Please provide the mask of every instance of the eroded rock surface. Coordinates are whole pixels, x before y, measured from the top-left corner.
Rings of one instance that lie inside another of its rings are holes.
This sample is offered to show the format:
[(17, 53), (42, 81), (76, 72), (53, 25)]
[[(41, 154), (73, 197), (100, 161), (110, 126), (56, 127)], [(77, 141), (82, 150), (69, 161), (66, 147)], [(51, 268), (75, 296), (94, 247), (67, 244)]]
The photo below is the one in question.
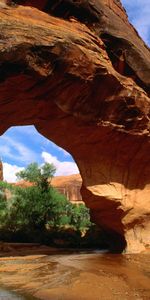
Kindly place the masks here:
[(0, 181), (3, 181), (3, 165), (1, 159), (0, 162)]
[[(82, 183), (82, 179), (80, 175), (81, 174), (72, 174), (74, 175), (62, 176), (57, 176), (53, 177), (50, 184), (55, 188), (62, 194), (66, 196), (67, 199), (73, 203), (83, 203), (80, 191)], [(22, 180), (15, 183), (14, 184), (23, 188), (26, 187), (27, 187), (34, 185), (32, 183), (27, 181)]]
[(51, 185), (58, 190), (61, 194), (65, 195), (67, 199), (73, 203), (77, 204), (79, 203), (83, 203), (80, 191), (82, 183), (82, 180), (80, 174), (72, 174), (74, 175), (62, 176), (56, 176), (52, 178)]
[(150, 100), (149, 96), (150, 76), (150, 53), (148, 48), (139, 37), (134, 29), (128, 22), (126, 14), (119, 1), (94, 0), (90, 1), (77, 1), (66, 0), (62, 1), (13, 1), (18, 4), (7, 1), (0, 1), (0, 111), (0, 129), (1, 135), (9, 126), (34, 124), (38, 131), (71, 153), (76, 161), (80, 170), (83, 181), (82, 194), (83, 199), (91, 210), (92, 219), (103, 227), (107, 234), (112, 248), (119, 251), (123, 250), (126, 246), (129, 251), (136, 252), (144, 250), (150, 243), (150, 239), (148, 230), (150, 225), (150, 163), (149, 159), (150, 147)]

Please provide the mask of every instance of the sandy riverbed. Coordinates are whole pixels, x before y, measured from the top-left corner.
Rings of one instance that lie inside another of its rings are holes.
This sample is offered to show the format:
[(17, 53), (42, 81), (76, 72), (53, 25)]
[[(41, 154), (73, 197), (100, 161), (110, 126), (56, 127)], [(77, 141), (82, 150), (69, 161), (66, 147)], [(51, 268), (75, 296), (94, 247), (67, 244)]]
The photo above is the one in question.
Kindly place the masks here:
[(17, 291), (33, 295), (39, 299), (50, 300), (150, 300), (150, 254), (132, 255), (115, 255), (95, 253), (88, 252), (82, 253), (76, 251), (64, 252), (64, 251), (47, 247), (33, 246), (31, 247), (25, 247), (14, 249), (1, 253), (0, 264), (0, 285), (9, 287)]

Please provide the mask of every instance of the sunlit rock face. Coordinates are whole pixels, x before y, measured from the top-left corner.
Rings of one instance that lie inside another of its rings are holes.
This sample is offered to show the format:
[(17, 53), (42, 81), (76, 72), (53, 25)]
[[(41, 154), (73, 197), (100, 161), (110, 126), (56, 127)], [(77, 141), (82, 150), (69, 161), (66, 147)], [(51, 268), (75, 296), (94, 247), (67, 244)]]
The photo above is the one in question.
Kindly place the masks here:
[(82, 180), (80, 174), (72, 174), (74, 175), (63, 176), (59, 176), (53, 177), (51, 181), (51, 185), (55, 188), (62, 194), (70, 201), (74, 204), (78, 204), (83, 203), (80, 191), (82, 183)]
[(0, 181), (3, 181), (3, 167), (1, 159), (0, 162)]
[[(66, 197), (67, 199), (73, 203), (78, 204), (83, 203), (82, 198), (80, 191), (82, 183), (82, 179), (80, 175), (81, 174), (72, 174), (74, 175), (62, 176), (56, 176), (51, 179), (50, 184), (53, 187), (60, 193)], [(22, 180), (15, 183), (14, 182), (15, 186), (19, 186), (23, 188), (32, 186), (33, 185), (32, 183), (27, 181)]]
[(60, 1), (0, 1), (0, 31), (1, 35), (0, 52), (0, 127), (1, 135), (9, 126), (34, 124), (39, 132), (72, 154), (79, 167), (83, 181), (81, 192), (83, 200), (90, 209), (92, 219), (104, 229), (112, 250), (121, 251), (125, 248), (131, 252), (140, 252), (150, 245), (150, 238), (148, 230), (150, 225), (150, 162), (149, 158), (150, 148), (149, 120), (150, 114), (150, 100), (149, 96), (150, 76), (150, 53), (148, 48), (139, 37), (134, 29), (128, 22), (126, 14), (119, 1), (96, 0), (83, 1), (64, 0)]

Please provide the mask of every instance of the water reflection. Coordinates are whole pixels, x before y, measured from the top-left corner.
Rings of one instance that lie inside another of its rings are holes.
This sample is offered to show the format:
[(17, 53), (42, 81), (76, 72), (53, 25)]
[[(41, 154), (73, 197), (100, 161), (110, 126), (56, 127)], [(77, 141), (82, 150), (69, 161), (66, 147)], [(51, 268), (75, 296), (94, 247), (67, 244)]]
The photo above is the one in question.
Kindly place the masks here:
[(0, 288), (0, 300), (34, 300), (37, 298), (30, 296), (28, 296), (20, 295), (15, 292), (9, 290), (3, 289), (5, 288)]
[(94, 251), (88, 250), (79, 251), (73, 249), (66, 251), (56, 251), (55, 254), (46, 252), (42, 254), (18, 256), (3, 258), (0, 259), (0, 280), (2, 287), (6, 285), (24, 293), (29, 293), (38, 298), (26, 296), (23, 294), (19, 295), (4, 289), (0, 289), (0, 300), (31, 300), (35, 299), (54, 300), (62, 299), (63, 300), (98, 300), (102, 299), (107, 300), (138, 300), (150, 300), (150, 255), (123, 255), (106, 253), (102, 253), (98, 250)]

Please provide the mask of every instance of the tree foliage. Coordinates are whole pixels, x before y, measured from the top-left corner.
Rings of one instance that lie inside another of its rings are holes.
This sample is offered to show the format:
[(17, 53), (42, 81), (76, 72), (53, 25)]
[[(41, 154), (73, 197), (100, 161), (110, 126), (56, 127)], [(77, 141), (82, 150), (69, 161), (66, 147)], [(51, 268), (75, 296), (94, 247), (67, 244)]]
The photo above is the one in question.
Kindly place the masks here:
[(46, 163), (40, 167), (38, 165), (35, 161), (34, 163), (29, 164), (26, 169), (19, 172), (16, 175), (18, 179), (23, 179), (25, 180), (33, 183), (42, 189), (43, 191), (48, 189), (49, 184), (56, 171), (56, 169), (54, 165), (52, 164)]
[(76, 204), (72, 205), (71, 219), (70, 221), (71, 225), (73, 225), (76, 229), (81, 231), (85, 229), (85, 228), (89, 228), (91, 224), (89, 212), (89, 210), (84, 204), (74, 205)]
[[(81, 231), (86, 228), (87, 230), (91, 224), (90, 220), (89, 211), (83, 204), (77, 205), (71, 203), (65, 196), (61, 194), (50, 185), (49, 181), (54, 174), (56, 169), (53, 165), (47, 163), (40, 168), (37, 163), (32, 163), (24, 170), (18, 173), (17, 178), (27, 180), (34, 183), (33, 185), (25, 188), (17, 186), (13, 186), (6, 183), (0, 183), (0, 228), (6, 228), (13, 232), (27, 228), (31, 230), (44, 230), (66, 228), (70, 227), (77, 231)], [(9, 188), (11, 191), (11, 199), (6, 200), (5, 192)]]
[(5, 213), (7, 208), (7, 205), (6, 198), (3, 191), (1, 189), (0, 192), (0, 222), (2, 222), (4, 217), (5, 217)]

